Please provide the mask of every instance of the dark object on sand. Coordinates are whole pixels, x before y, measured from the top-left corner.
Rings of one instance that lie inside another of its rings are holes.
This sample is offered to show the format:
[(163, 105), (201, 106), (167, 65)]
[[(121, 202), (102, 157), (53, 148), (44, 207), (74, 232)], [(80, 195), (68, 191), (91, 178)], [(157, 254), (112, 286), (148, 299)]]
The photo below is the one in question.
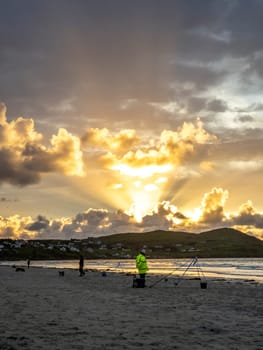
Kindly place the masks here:
[(138, 278), (134, 277), (133, 279), (133, 283), (132, 287), (135, 288), (144, 288), (145, 286), (145, 279), (143, 278)]
[(25, 272), (25, 269), (21, 267), (16, 267), (16, 270), (14, 271), (19, 272)]
[(59, 275), (60, 277), (64, 276), (64, 271), (59, 271)]
[(207, 287), (207, 281), (201, 281), (200, 284), (201, 289), (206, 289)]
[(81, 277), (85, 275), (84, 266), (84, 258), (81, 254), (80, 256), (79, 265), (79, 274), (80, 272), (79, 276)]

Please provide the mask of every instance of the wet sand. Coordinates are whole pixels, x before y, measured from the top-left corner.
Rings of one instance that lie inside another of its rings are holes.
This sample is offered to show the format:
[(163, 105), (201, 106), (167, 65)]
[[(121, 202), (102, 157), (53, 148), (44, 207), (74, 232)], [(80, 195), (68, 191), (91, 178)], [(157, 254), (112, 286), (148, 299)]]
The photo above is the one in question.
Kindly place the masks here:
[[(64, 269), (65, 275), (59, 276), (59, 269), (25, 268), (25, 272), (16, 272), (14, 268), (0, 266), (0, 333), (0, 350), (41, 349), (49, 350), (62, 349), (68, 350), (135, 349), (142, 348), (151, 350), (170, 349), (194, 350), (203, 349), (246, 350), (250, 349), (263, 350), (263, 285), (252, 281), (242, 281), (208, 280), (207, 289), (201, 289), (199, 280), (183, 280), (176, 288), (174, 278), (157, 284), (152, 288), (132, 288), (132, 275), (108, 273), (104, 278), (100, 272), (87, 272), (84, 277), (79, 277), (77, 270)], [(147, 280), (148, 287), (154, 283), (159, 277), (149, 276)]]

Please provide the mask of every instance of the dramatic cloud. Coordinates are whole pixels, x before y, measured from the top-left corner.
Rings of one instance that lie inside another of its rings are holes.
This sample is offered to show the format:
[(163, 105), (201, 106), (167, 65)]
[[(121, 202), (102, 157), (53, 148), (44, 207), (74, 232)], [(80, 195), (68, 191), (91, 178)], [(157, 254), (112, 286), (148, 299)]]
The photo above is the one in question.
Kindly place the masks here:
[[(130, 176), (137, 176), (148, 177), (155, 174), (168, 172), (172, 167), (187, 162), (189, 157), (197, 151), (198, 145), (215, 142), (217, 140), (216, 136), (208, 133), (203, 127), (202, 121), (198, 120), (196, 124), (186, 122), (176, 131), (166, 130), (162, 132), (159, 139), (141, 140), (136, 134), (134, 130), (124, 130), (120, 133), (114, 136), (110, 136), (108, 129), (95, 129), (87, 130), (85, 134), (82, 138), (83, 145), (91, 145), (106, 151), (101, 158), (107, 168), (118, 170), (123, 174)], [(126, 154), (125, 149), (130, 149)]]
[(249, 115), (243, 115), (239, 117), (239, 120), (243, 123), (251, 122), (255, 119), (251, 116)]
[[(263, 74), (263, 1), (257, 0), (244, 1), (196, 0), (178, 1), (166, 0), (62, 1), (11, 0), (1, 3), (0, 24), (0, 99), (8, 104), (8, 116), (4, 103), (0, 107), (0, 198), (16, 198), (12, 201), (0, 200), (3, 228), (0, 234), (48, 237), (69, 237), (73, 234), (82, 237), (91, 232), (95, 235), (132, 230), (142, 231), (156, 227), (197, 231), (221, 225), (237, 227), (257, 236), (261, 235), (262, 200), (261, 196), (263, 160), (262, 78)], [(254, 212), (236, 211), (239, 206), (248, 200), (253, 201)]]
[(263, 213), (257, 212), (250, 201), (241, 205), (238, 213), (225, 213), (225, 204), (228, 197), (228, 191), (218, 188), (214, 188), (209, 192), (204, 194), (200, 207), (196, 208), (192, 211), (183, 212), (178, 210), (178, 208), (167, 201), (158, 204), (146, 215), (138, 222), (135, 217), (120, 210), (114, 212), (104, 209), (89, 209), (76, 215), (74, 218), (59, 218), (50, 220), (43, 216), (39, 215), (35, 220), (30, 217), (23, 217), (15, 216), (7, 218), (0, 217), (1, 237), (18, 238), (38, 238), (42, 239), (57, 238), (64, 239), (77, 238), (81, 239), (89, 237), (107, 235), (116, 233), (149, 231), (159, 229), (177, 231), (182, 231), (199, 232), (217, 227), (227, 226), (236, 228), (244, 232), (263, 239)]
[(200, 217), (200, 221), (203, 222), (209, 223), (213, 223), (217, 224), (222, 222), (224, 218), (224, 209), (225, 203), (228, 197), (228, 191), (225, 191), (220, 188), (215, 188), (209, 193), (205, 194), (203, 199), (201, 208), (202, 216)]
[(49, 225), (49, 220), (44, 217), (39, 215), (37, 218), (38, 219), (27, 227), (27, 230), (32, 231), (40, 231), (47, 228)]
[(215, 100), (209, 101), (207, 104), (207, 110), (214, 112), (224, 112), (228, 109), (227, 105), (224, 101), (216, 99)]
[[(241, 206), (238, 214), (225, 213), (225, 204), (228, 197), (228, 191), (215, 187), (203, 196), (200, 207), (190, 211), (180, 211), (164, 197), (178, 183), (180, 178), (188, 179), (202, 176), (206, 173), (214, 174), (217, 170), (218, 164), (222, 163), (221, 154), (228, 145), (221, 144), (217, 137), (205, 130), (202, 122), (198, 119), (196, 123), (184, 122), (176, 131), (165, 130), (158, 136), (143, 135), (127, 128), (114, 133), (107, 129), (92, 128), (85, 131), (81, 138), (72, 135), (65, 129), (59, 129), (57, 135), (53, 135), (48, 146), (43, 144), (43, 135), (35, 131), (33, 120), (20, 117), (10, 122), (6, 120), (6, 107), (2, 103), (0, 111), (0, 151), (1, 161), (4, 166), (0, 171), (1, 181), (17, 185), (28, 185), (40, 180), (41, 175), (45, 173), (60, 173), (66, 176), (87, 174), (92, 170), (96, 174), (102, 171), (111, 176), (108, 180), (107, 192), (113, 194), (116, 204), (121, 202), (120, 197), (126, 197), (126, 207), (121, 206), (117, 212), (112, 212), (107, 209), (91, 209), (77, 214), (75, 218), (48, 219), (40, 214), (35, 220), (29, 217), (12, 216), (8, 218), (2, 218), (2, 236), (15, 237), (38, 237), (43, 238), (54, 237), (69, 238), (76, 236), (83, 239), (89, 235), (99, 235), (130, 231), (142, 231), (160, 228), (170, 230), (187, 230), (194, 231), (227, 225), (235, 227), (245, 227), (246, 232), (255, 233), (260, 238), (262, 226), (262, 213), (256, 212), (250, 202)], [(235, 171), (250, 172), (262, 169), (262, 162), (257, 160), (247, 160), (242, 153), (242, 161), (228, 153), (229, 162), (222, 153), (226, 167)], [(107, 195), (103, 191), (96, 194), (102, 198)], [(172, 178), (172, 169), (177, 178)]]
[[(205, 130), (201, 121), (197, 120), (196, 124), (184, 122), (182, 126), (177, 128), (177, 131), (165, 130), (161, 132), (160, 137), (139, 136), (135, 130), (123, 130), (113, 134), (107, 129), (88, 129), (81, 138), (72, 135), (65, 129), (59, 128), (57, 135), (52, 136), (49, 147), (43, 144), (43, 135), (35, 131), (33, 119), (26, 119), (21, 117), (8, 123), (6, 119), (6, 107), (3, 103), (1, 107), (0, 142), (0, 156), (3, 166), (0, 172), (0, 181), (20, 185), (27, 185), (38, 182), (43, 173), (61, 173), (65, 175), (84, 175), (83, 159), (86, 157), (86, 171), (88, 171), (89, 161), (93, 158), (92, 165), (119, 172), (127, 176), (146, 177), (167, 172), (177, 166), (188, 162), (199, 154), (201, 149), (203, 155), (204, 149), (200, 146), (217, 142), (216, 136), (209, 133)], [(85, 157), (82, 156), (85, 150)]]
[[(52, 130), (55, 125), (72, 126), (78, 133), (85, 128), (87, 119), (92, 126), (103, 128), (142, 128), (152, 129), (164, 127), (171, 130), (178, 125), (178, 120), (182, 117), (187, 120), (192, 119), (196, 113), (214, 122), (214, 112), (219, 112), (228, 118), (233, 105), (241, 105), (248, 100), (255, 104), (261, 103), (260, 94), (255, 92), (260, 90), (262, 71), (262, 21), (260, 15), (263, 9), (261, 1), (251, 0), (248, 6), (245, 1), (233, 1), (203, 0), (197, 4), (194, 0), (182, 1), (143, 1), (131, 0), (106, 3), (100, 0), (73, 3), (66, 0), (61, 5), (49, 0), (37, 3), (30, 0), (22, 7), (20, 1), (14, 1), (3, 5), (0, 17), (1, 43), (0, 66), (2, 98), (12, 107), (12, 114), (34, 115), (37, 122), (42, 122), (44, 116), (46, 129)], [(169, 106), (170, 115), (166, 116), (165, 109), (156, 113), (156, 108), (148, 108), (152, 105)], [(214, 132), (223, 124), (219, 120), (211, 126)], [(77, 123), (72, 122), (78, 115)], [(251, 116), (257, 120), (259, 116)], [(62, 11), (64, 16), (58, 16)]]
[(25, 119), (21, 117), (8, 123), (6, 117), (6, 106), (1, 103), (0, 110), (0, 160), (1, 164), (0, 175), (0, 182), (7, 182), (15, 185), (19, 185), (23, 186), (39, 182), (42, 173), (47, 173), (56, 172), (68, 175), (82, 175), (82, 153), (80, 149), (80, 142), (78, 138), (70, 134), (64, 129), (59, 129), (58, 134), (52, 136), (50, 141), (51, 145), (48, 147), (43, 144), (43, 136), (34, 130), (34, 123), (33, 119)]
[(138, 143), (139, 138), (136, 134), (136, 130), (122, 130), (114, 135), (111, 134), (109, 130), (105, 128), (104, 129), (92, 128), (87, 130), (84, 134), (81, 139), (83, 147), (90, 146), (102, 148), (106, 148), (110, 149), (114, 151), (124, 152), (126, 151)]
[(233, 224), (240, 226), (247, 226), (254, 227), (258, 229), (263, 229), (263, 213), (258, 213), (254, 207), (251, 201), (248, 201), (248, 202), (241, 205), (238, 214), (234, 215), (232, 215), (232, 218)]
[(30, 217), (21, 217), (17, 215), (13, 215), (15, 216), (6, 217), (6, 218), (0, 216), (0, 238), (10, 238), (15, 239), (24, 238), (28, 239), (33, 238), (36, 236), (36, 232), (38, 233), (37, 231), (31, 232), (27, 231), (27, 227), (32, 223), (32, 218)]

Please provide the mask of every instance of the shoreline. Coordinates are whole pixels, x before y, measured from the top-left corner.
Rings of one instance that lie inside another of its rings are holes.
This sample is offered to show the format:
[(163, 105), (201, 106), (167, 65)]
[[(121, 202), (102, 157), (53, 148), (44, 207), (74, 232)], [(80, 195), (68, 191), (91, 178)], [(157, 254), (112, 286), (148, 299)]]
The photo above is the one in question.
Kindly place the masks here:
[[(198, 277), (204, 277), (208, 280), (244, 281), (249, 282), (263, 283), (263, 259), (258, 259), (246, 260), (242, 259), (224, 260), (226, 259), (219, 260), (215, 259), (207, 260), (203, 260), (199, 259), (199, 264), (190, 268), (185, 275), (186, 278), (191, 279)], [(112, 260), (105, 259), (101, 260), (86, 260), (84, 268), (86, 271), (103, 272), (112, 272), (133, 275), (137, 274), (134, 261), (135, 260), (129, 259), (125, 261), (117, 259)], [(149, 269), (148, 276), (156, 277), (165, 276), (170, 276), (174, 278), (178, 278), (182, 275), (189, 263), (189, 261), (169, 259), (161, 260), (163, 261), (149, 259)], [(52, 268), (64, 270), (78, 270), (78, 260), (72, 260), (68, 261), (62, 260), (54, 260), (48, 261), (44, 260), (31, 260), (30, 268)], [(16, 261), (0, 261), (0, 267), (4, 266), (8, 267), (19, 266), (27, 270), (27, 264), (25, 260), (18, 260)]]
[[(262, 284), (263, 286), (263, 281), (257, 280), (253, 278), (230, 278), (214, 276), (205, 276), (205, 278), (198, 277), (189, 275), (187, 275), (182, 278), (182, 281), (203, 281), (211, 282), (234, 283), (241, 283)], [(49, 270), (58, 272), (58, 276), (60, 271), (64, 271), (64, 273), (74, 271), (77, 277), (79, 273), (78, 267), (74, 268), (47, 267), (43, 266), (30, 266), (30, 269), (25, 265), (11, 266), (13, 265), (0, 265), (0, 269), (3, 268), (10, 269), (16, 272), (15, 270), (17, 267), (26, 270), (21, 272), (26, 272), (33, 269), (45, 270)], [(99, 276), (105, 277), (109, 275), (124, 276), (132, 278), (139, 275), (131, 272), (119, 271), (100, 269), (96, 269), (84, 268), (85, 274), (93, 273)], [(172, 281), (180, 279), (182, 277), (179, 275), (174, 275), (171, 277), (166, 278), (164, 274), (153, 274), (149, 273), (146, 277), (147, 281), (151, 280), (153, 283), (157, 280), (163, 278), (164, 280), (167, 279)], [(104, 275), (106, 272), (106, 276)]]

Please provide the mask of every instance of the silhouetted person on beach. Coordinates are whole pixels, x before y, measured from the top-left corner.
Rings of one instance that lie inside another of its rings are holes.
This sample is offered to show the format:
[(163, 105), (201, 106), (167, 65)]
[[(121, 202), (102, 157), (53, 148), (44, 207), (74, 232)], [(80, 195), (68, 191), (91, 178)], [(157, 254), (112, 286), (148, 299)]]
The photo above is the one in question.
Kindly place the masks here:
[(28, 259), (27, 262), (27, 266), (29, 269), (30, 265), (30, 259)]
[(84, 268), (84, 258), (81, 254), (80, 256), (79, 265), (79, 271), (80, 275), (78, 276), (83, 276), (85, 275)]

